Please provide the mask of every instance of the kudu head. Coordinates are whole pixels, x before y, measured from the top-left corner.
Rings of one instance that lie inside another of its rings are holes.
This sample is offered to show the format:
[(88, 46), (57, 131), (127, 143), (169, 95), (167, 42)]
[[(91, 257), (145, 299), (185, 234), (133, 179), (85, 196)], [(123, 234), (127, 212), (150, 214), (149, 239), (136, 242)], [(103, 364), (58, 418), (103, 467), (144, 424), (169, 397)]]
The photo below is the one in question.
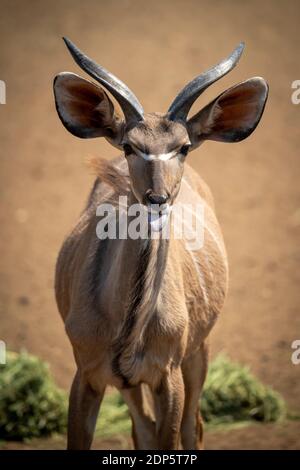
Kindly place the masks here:
[[(56, 107), (60, 118), (65, 127), (76, 136), (82, 138), (105, 137), (112, 145), (123, 149), (128, 164), (132, 190), (138, 202), (148, 206), (152, 204), (168, 207), (173, 203), (178, 193), (183, 173), (185, 159), (188, 153), (206, 140), (213, 140), (225, 142), (238, 142), (249, 136), (257, 126), (263, 112), (268, 93), (268, 87), (264, 79), (257, 77), (247, 80), (228, 89), (188, 120), (188, 113), (196, 99), (212, 84), (232, 70), (239, 60), (244, 47), (243, 42), (224, 60), (214, 67), (198, 76), (183, 88), (165, 114), (155, 113), (144, 114), (143, 108), (133, 93), (120, 80), (86, 56), (69, 39), (63, 39), (77, 64), (95, 80), (100, 83), (101, 87), (72, 73), (64, 72), (56, 76), (54, 83)], [(112, 102), (104, 88), (118, 101), (125, 118), (117, 116)]]

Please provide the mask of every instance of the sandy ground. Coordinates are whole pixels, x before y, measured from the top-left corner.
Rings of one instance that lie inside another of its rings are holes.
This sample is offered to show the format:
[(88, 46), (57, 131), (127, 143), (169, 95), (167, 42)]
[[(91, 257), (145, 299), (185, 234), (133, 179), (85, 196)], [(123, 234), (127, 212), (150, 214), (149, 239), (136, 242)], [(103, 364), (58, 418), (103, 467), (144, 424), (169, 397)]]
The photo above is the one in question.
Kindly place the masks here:
[[(263, 450), (267, 449), (276, 450), (299, 450), (300, 422), (290, 422), (288, 423), (273, 425), (252, 425), (246, 428), (217, 431), (212, 432), (210, 431), (205, 433), (205, 449), (210, 450), (233, 450), (237, 449), (244, 450)], [(48, 439), (36, 439), (26, 444), (11, 442), (6, 444), (1, 448), (4, 450), (15, 450), (52, 449), (63, 450), (66, 446), (66, 440), (60, 437)], [(109, 449), (115, 450), (133, 449), (131, 439), (127, 436), (120, 435), (109, 439), (95, 438), (92, 449), (102, 450)]]
[[(178, 90), (190, 79), (228, 54), (242, 38), (246, 43), (246, 50), (238, 68), (211, 88), (197, 103), (196, 108), (206, 103), (227, 87), (250, 76), (261, 75), (270, 83), (270, 97), (261, 125), (247, 141), (234, 145), (207, 143), (188, 158), (190, 162), (212, 187), (228, 251), (231, 275), (228, 299), (222, 315), (211, 337), (211, 354), (224, 350), (234, 359), (248, 364), (263, 381), (279, 390), (293, 409), (300, 409), (300, 367), (291, 363), (291, 342), (300, 337), (299, 292), (299, 239), (300, 229), (299, 140), (300, 107), (291, 103), (291, 83), (300, 77), (298, 57), (300, 8), (298, 0), (272, 1), (170, 0), (145, 2), (134, 0), (40, 1), (0, 0), (0, 78), (7, 84), (7, 104), (0, 107), (1, 197), (1, 250), (0, 295), (1, 311), (0, 336), (10, 349), (26, 348), (49, 362), (58, 384), (69, 387), (74, 368), (72, 353), (54, 302), (53, 275), (56, 257), (61, 243), (83, 206), (93, 179), (84, 166), (84, 157), (90, 154), (113, 156), (117, 152), (102, 140), (82, 141), (71, 136), (61, 126), (54, 108), (51, 83), (54, 75), (64, 69), (80, 73), (67, 52), (60, 37), (67, 34), (85, 51), (119, 76), (134, 90), (147, 111), (165, 111)], [(257, 447), (300, 447), (300, 431), (294, 422), (289, 429), (268, 427), (263, 431), (252, 428), (208, 435), (208, 447)], [(298, 439), (291, 437), (297, 429)]]

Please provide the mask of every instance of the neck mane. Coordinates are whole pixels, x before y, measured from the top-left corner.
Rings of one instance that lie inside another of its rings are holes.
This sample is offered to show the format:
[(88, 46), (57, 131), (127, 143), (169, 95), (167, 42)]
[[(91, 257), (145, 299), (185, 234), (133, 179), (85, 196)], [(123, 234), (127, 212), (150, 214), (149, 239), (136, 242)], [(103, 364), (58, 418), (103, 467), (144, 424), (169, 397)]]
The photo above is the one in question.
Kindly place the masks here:
[(147, 326), (154, 315), (166, 266), (169, 242), (169, 240), (163, 239), (161, 236), (157, 239), (136, 239), (138, 240), (127, 239), (123, 244), (121, 278), (128, 278), (128, 263), (130, 259), (132, 273), (128, 285), (127, 294), (126, 311), (121, 331), (114, 343), (114, 350), (113, 369), (115, 374), (123, 378), (124, 384), (128, 384), (135, 374), (135, 369), (143, 358), (146, 338), (145, 333)]

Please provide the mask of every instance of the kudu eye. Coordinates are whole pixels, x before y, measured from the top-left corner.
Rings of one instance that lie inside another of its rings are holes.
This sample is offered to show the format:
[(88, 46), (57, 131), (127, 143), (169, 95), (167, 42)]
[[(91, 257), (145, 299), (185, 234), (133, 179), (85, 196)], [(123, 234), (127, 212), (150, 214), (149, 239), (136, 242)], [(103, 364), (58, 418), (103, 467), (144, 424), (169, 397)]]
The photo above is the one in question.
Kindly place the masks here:
[(124, 150), (125, 156), (127, 156), (133, 153), (133, 151), (132, 147), (128, 144), (124, 144), (123, 148)]
[(180, 150), (180, 154), (184, 156), (186, 156), (188, 153), (190, 146), (189, 144), (185, 144), (187, 145), (183, 145)]

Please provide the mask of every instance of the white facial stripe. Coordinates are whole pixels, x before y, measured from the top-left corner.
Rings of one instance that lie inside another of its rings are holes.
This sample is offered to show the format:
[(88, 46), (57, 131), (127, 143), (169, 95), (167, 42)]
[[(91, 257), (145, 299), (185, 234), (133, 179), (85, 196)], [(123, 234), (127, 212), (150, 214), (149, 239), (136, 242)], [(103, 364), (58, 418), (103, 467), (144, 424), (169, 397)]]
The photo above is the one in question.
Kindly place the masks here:
[(155, 160), (166, 161), (170, 159), (177, 154), (177, 150), (174, 150), (168, 153), (164, 153), (155, 155), (156, 154), (149, 154), (139, 151), (141, 150), (135, 149), (137, 154), (147, 161), (151, 161)]

